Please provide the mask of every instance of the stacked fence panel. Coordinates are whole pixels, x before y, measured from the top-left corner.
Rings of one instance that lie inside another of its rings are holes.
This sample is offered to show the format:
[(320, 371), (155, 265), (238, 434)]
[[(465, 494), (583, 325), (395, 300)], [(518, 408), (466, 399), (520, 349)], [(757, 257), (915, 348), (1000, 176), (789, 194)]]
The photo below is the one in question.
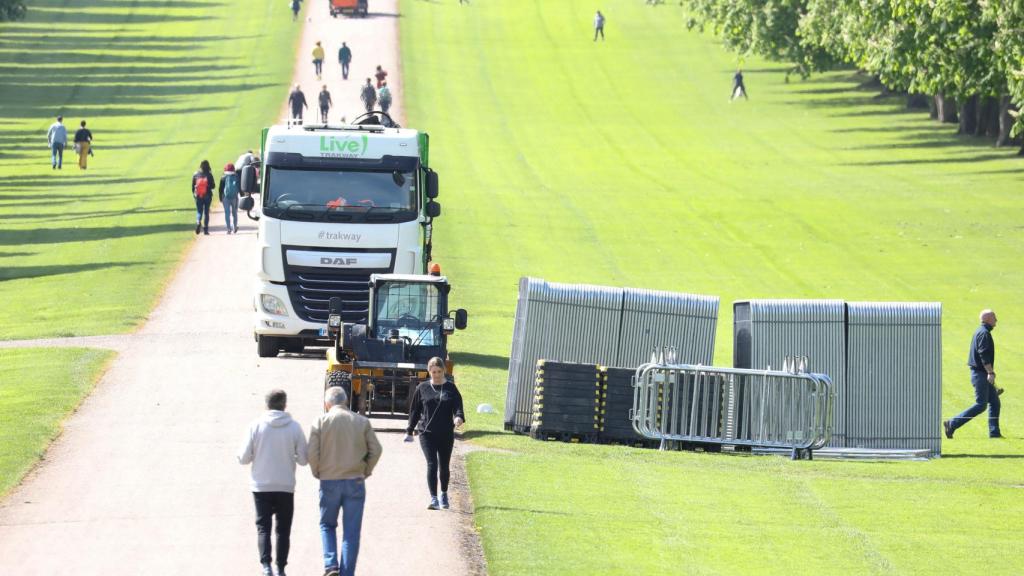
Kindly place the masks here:
[(649, 439), (637, 433), (633, 426), (632, 418), (635, 390), (633, 384), (635, 369), (607, 367), (602, 369), (604, 388), (603, 406), (604, 426), (601, 436), (601, 442), (631, 445), (650, 445)]
[(681, 363), (710, 365), (713, 361), (714, 345), (719, 299), (715, 297), (649, 290), (632, 289), (626, 288), (623, 295), (622, 333), (617, 361), (618, 366), (635, 367), (650, 360), (651, 350), (656, 347), (672, 347), (676, 353), (675, 360)]
[(847, 303), (848, 316), (847, 401), (847, 446), (869, 448), (927, 449), (938, 455), (941, 448), (941, 305), (937, 303), (856, 303)]
[(832, 390), (835, 397), (831, 446), (846, 446), (845, 392), (846, 388), (846, 338), (845, 303), (840, 300), (749, 300), (734, 302), (734, 367), (756, 369), (781, 369), (785, 356), (806, 356), (809, 364), (804, 368), (809, 372), (827, 374), (831, 379)]
[(566, 441), (595, 442), (599, 439), (604, 423), (603, 401), (605, 385), (600, 367), (594, 364), (563, 363), (540, 360), (537, 364), (532, 418), (530, 432), (531, 436), (538, 439), (556, 439)]

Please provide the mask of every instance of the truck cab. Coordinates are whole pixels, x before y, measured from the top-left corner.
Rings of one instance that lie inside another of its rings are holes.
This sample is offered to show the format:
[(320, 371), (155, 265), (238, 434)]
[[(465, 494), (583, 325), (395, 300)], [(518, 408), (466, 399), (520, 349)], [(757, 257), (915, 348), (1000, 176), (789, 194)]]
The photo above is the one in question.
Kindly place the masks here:
[(276, 126), (264, 130), (259, 185), (253, 173), (242, 171), (243, 192), (259, 192), (259, 250), (254, 292), (254, 331), (259, 357), (275, 357), (280, 351), (299, 352), (307, 345), (330, 345), (326, 328), (332, 297), (340, 298), (344, 304), (341, 314), (345, 323), (365, 323), (369, 320), (370, 300), (369, 282), (371, 274), (424, 274), (430, 261), (433, 219), (440, 215), (437, 193), (437, 174), (428, 167), (428, 135), (419, 131), (375, 124)]

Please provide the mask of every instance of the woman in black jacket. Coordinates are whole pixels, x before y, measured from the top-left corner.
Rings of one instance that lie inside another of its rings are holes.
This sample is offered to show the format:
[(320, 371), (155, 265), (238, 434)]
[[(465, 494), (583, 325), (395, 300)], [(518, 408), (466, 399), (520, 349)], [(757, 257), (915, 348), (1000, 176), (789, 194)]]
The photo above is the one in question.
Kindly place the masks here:
[[(420, 383), (413, 394), (405, 441), (411, 442), (413, 433), (419, 434), (420, 444), (427, 462), (427, 483), (431, 498), (428, 508), (434, 510), (441, 508), (447, 509), (450, 505), (447, 493), (450, 475), (450, 460), (454, 443), (454, 429), (461, 426), (464, 422), (463, 400), (454, 383), (446, 376), (444, 360), (438, 357), (430, 358), (427, 366), (430, 380)], [(437, 490), (438, 479), (440, 483), (441, 491), (439, 502)]]
[(212, 200), (212, 194), (216, 187), (216, 183), (208, 160), (202, 160), (199, 170), (192, 177), (191, 187), (196, 206), (196, 222), (195, 233), (197, 236), (202, 228), (204, 234), (209, 234), (209, 219)]

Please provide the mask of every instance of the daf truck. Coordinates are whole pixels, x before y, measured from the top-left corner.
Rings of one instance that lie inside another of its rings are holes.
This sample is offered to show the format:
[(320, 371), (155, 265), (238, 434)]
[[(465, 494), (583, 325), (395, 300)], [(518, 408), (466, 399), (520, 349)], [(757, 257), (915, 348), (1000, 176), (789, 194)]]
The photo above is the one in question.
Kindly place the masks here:
[(281, 352), (299, 352), (309, 345), (331, 345), (327, 329), (331, 298), (340, 297), (342, 322), (365, 325), (369, 318), (371, 274), (425, 274), (430, 260), (433, 219), (440, 215), (437, 174), (428, 165), (429, 136), (423, 132), (390, 126), (371, 115), (362, 123), (347, 125), (279, 125), (263, 130), (261, 163), (242, 168), (242, 191), (249, 194), (240, 207), (258, 220), (258, 267), (254, 297), (254, 333), (259, 357), (275, 357)]

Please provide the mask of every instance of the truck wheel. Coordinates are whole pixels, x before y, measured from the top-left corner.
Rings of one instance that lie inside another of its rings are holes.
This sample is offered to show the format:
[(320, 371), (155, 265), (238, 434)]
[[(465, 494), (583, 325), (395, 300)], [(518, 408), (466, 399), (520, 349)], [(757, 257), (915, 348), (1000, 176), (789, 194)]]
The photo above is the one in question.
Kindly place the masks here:
[(264, 358), (276, 357), (279, 352), (279, 343), (277, 338), (268, 336), (261, 336), (257, 336), (257, 351), (259, 357)]
[(325, 380), (325, 390), (331, 387), (338, 386), (344, 389), (349, 400), (350, 407), (358, 404), (352, 396), (352, 384), (350, 374), (346, 372), (338, 370), (328, 371)]

